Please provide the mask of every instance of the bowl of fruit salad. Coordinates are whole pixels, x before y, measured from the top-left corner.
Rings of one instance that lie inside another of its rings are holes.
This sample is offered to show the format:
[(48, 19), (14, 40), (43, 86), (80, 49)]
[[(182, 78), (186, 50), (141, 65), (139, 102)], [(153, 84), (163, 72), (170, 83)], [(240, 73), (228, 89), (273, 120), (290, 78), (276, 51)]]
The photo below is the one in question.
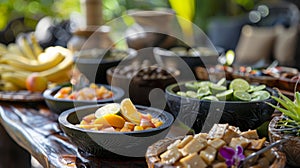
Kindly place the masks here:
[(99, 104), (119, 101), (123, 98), (124, 94), (124, 92), (121, 88), (107, 85), (91, 83), (87, 86), (80, 88), (74, 89), (74, 86), (70, 85), (62, 86), (58, 86), (47, 90), (43, 92), (43, 96), (47, 105), (52, 112), (59, 114), (66, 110), (76, 107), (86, 105)]
[(112, 103), (93, 105), (84, 106), (68, 110), (60, 114), (58, 120), (61, 127), (64, 132), (77, 147), (81, 151), (98, 156), (111, 158), (116, 157), (144, 157), (148, 146), (157, 141), (166, 137), (174, 120), (173, 116), (169, 113), (159, 109), (155, 108), (137, 105), (134, 105), (129, 98), (125, 98), (119, 103)]
[(187, 125), (193, 128), (196, 132), (200, 132), (202, 129), (207, 130), (207, 127), (215, 123), (229, 123), (230, 125), (237, 126), (242, 130), (255, 129), (265, 122), (271, 120), (274, 109), (267, 105), (266, 102), (276, 104), (275, 100), (271, 98), (271, 95), (278, 96), (277, 90), (270, 88), (265, 85), (252, 85), (243, 79), (235, 79), (231, 81), (228, 81), (224, 78), (215, 83), (208, 81), (191, 81), (182, 83), (172, 84), (166, 88), (166, 97), (168, 106), (173, 115), (182, 121)]

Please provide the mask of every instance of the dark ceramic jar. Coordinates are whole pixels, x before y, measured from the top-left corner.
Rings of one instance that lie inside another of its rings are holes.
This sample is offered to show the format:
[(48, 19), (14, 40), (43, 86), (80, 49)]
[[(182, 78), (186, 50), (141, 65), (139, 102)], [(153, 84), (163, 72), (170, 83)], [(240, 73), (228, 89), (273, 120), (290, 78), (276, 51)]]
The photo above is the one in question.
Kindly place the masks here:
[(126, 41), (129, 47), (137, 50), (149, 47), (154, 47), (169, 48), (176, 45), (177, 41), (174, 37), (170, 36), (171, 32), (171, 26), (172, 20), (175, 16), (175, 12), (170, 9), (159, 9), (157, 10), (129, 10), (128, 15), (134, 18), (135, 24), (128, 28), (126, 32)]

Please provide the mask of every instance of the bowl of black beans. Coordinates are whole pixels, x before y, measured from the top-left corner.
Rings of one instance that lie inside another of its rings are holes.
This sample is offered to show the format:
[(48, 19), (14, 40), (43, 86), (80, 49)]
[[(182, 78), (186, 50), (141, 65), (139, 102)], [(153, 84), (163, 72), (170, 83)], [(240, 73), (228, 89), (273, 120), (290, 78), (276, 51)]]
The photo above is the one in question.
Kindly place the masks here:
[(113, 86), (117, 86), (121, 88), (125, 91), (125, 97), (128, 97), (136, 104), (148, 106), (150, 105), (149, 95), (152, 90), (156, 88), (161, 89), (163, 92), (167, 86), (171, 84), (176, 83), (176, 77), (180, 76), (180, 71), (176, 69), (170, 68), (166, 68), (155, 64), (151, 64), (147, 59), (142, 61), (135, 61), (128, 65), (124, 66), (119, 66), (113, 67), (107, 70), (107, 80), (109, 84)]

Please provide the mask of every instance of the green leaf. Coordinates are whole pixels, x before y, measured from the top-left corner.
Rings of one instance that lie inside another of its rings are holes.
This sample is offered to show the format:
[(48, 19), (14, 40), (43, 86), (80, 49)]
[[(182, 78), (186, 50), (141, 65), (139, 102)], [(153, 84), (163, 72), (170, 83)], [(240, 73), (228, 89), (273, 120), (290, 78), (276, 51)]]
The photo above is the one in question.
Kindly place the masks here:
[(295, 92), (295, 97), (297, 106), (299, 106), (300, 108), (300, 93), (299, 92)]
[(279, 92), (280, 97), (285, 101), (287, 101), (285, 102), (291, 105), (295, 105), (295, 103), (290, 99), (281, 93)]
[(289, 103), (277, 97), (273, 96), (271, 97), (278, 102), (285, 108), (291, 112), (295, 115), (296, 115), (295, 108), (295, 107), (294, 103)]
[(283, 113), (285, 115), (291, 118), (296, 121), (300, 121), (300, 118), (294, 115), (294, 114), (287, 110), (274, 105), (270, 103), (266, 102), (267, 104)]

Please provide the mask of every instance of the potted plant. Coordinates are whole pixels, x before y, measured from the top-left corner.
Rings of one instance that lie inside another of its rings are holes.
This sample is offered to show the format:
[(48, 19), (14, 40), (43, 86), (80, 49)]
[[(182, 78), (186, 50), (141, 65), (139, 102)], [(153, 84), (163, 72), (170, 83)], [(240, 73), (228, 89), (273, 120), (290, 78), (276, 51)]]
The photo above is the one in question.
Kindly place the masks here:
[(299, 167), (300, 165), (300, 93), (295, 91), (294, 97), (294, 101), (290, 100), (290, 99), (279, 92), (279, 97), (273, 97), (279, 104), (275, 106), (269, 103), (268, 104), (283, 113), (281, 116), (275, 116), (271, 121), (269, 125), (269, 134), (270, 142), (272, 143), (276, 141), (285, 138), (289, 139), (278, 148), (285, 153), (287, 157), (287, 163), (292, 166)]

